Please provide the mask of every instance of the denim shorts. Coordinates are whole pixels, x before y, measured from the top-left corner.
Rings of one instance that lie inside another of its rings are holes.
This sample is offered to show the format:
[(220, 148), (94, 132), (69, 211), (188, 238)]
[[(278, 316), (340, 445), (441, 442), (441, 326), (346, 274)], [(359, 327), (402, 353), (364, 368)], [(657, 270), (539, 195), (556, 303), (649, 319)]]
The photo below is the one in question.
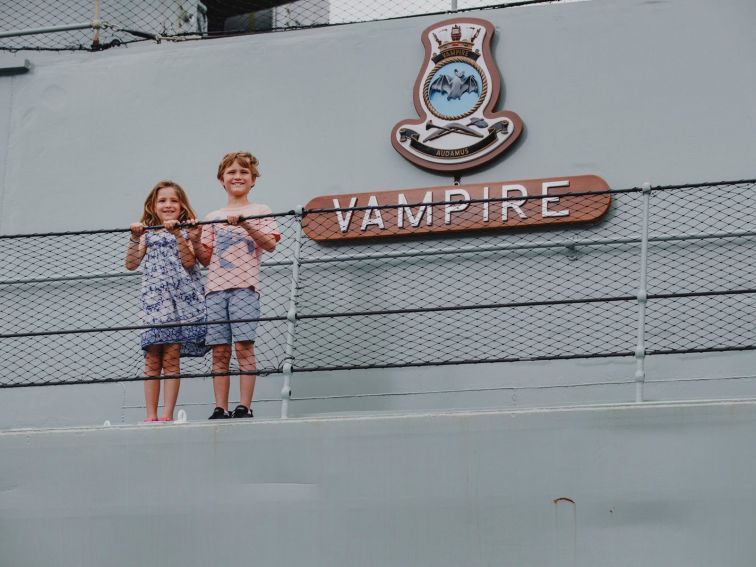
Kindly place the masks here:
[[(212, 345), (229, 344), (242, 341), (255, 341), (258, 321), (260, 314), (259, 294), (251, 288), (236, 288), (208, 293), (206, 297), (207, 319), (208, 323), (215, 321), (232, 321), (228, 323), (212, 324), (207, 325), (206, 345)], [(244, 322), (233, 322), (239, 320), (244, 320)]]

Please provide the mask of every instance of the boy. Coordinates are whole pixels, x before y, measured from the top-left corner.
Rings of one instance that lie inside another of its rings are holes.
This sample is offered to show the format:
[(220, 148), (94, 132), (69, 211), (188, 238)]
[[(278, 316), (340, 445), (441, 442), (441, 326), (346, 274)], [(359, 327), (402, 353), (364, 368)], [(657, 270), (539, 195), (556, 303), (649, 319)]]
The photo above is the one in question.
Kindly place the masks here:
[[(273, 252), (280, 237), (274, 217), (255, 218), (239, 222), (240, 217), (271, 214), (270, 208), (264, 205), (251, 203), (247, 197), (259, 176), (257, 158), (247, 152), (232, 152), (224, 156), (218, 168), (217, 177), (227, 194), (227, 207), (209, 213), (204, 219), (208, 221), (222, 220), (228, 223), (204, 224), (201, 234), (193, 235), (192, 243), (196, 256), (204, 266), (209, 266), (206, 299), (208, 321), (246, 321), (208, 325), (206, 343), (212, 347), (213, 386), (216, 406), (209, 419), (254, 417), (251, 407), (256, 379), (254, 344), (258, 319), (260, 315), (259, 290), (259, 274), (262, 251)], [(230, 377), (218, 375), (229, 371), (232, 343), (235, 348), (240, 373), (240, 402), (233, 412), (228, 411)]]

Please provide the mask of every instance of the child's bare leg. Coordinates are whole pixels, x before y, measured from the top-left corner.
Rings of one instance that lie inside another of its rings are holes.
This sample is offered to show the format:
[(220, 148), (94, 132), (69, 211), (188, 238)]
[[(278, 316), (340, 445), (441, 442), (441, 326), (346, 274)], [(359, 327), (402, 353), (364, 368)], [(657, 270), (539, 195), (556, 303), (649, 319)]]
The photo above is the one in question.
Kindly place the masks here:
[[(144, 380), (144, 389), (147, 419), (153, 420), (157, 419), (157, 412), (160, 390), (160, 380), (156, 379)], [(163, 355), (163, 349), (162, 345), (149, 346), (146, 352), (144, 372), (145, 377), (158, 378), (161, 373)]]
[[(231, 352), (231, 345), (227, 344), (221, 344), (212, 346), (213, 369), (213, 373), (223, 373), (229, 371)], [(216, 406), (228, 411), (228, 403), (230, 382), (230, 378), (227, 374), (226, 376), (214, 376), (213, 380), (213, 384)]]
[(254, 343), (251, 341), (241, 341), (236, 343), (235, 342), (237, 359), (241, 373), (240, 376), (240, 404), (245, 406), (251, 409), (252, 400), (256, 382), (256, 362), (254, 348)]
[(164, 346), (163, 351), (163, 375), (165, 379), (163, 419), (173, 420), (174, 412), (180, 385), (180, 380), (177, 378), (168, 378), (171, 376), (178, 376), (180, 373), (180, 344), (169, 344)]

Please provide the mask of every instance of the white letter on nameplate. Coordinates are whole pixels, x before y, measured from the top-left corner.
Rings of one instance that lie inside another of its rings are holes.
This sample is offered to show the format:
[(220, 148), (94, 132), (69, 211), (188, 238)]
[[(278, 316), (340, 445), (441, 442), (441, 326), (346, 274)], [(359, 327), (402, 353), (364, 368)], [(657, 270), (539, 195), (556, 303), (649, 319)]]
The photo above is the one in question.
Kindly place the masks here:
[(547, 197), (550, 188), (561, 187), (569, 187), (569, 180), (561, 180), (563, 181), (545, 182), (542, 185), (542, 194), (543, 196), (541, 206), (542, 217), (556, 217), (569, 216), (569, 209), (565, 209), (557, 211), (552, 211), (548, 210), (548, 203), (552, 202), (555, 203), (559, 202), (559, 197)]
[[(352, 210), (348, 210), (345, 217), (342, 210), (337, 210), (336, 212), (338, 224), (339, 224), (340, 230), (343, 233), (348, 231), (350, 222), (354, 211)], [(350, 201), (349, 208), (354, 208), (357, 202), (357, 197), (352, 197)], [(333, 206), (337, 209), (342, 209), (338, 199), (333, 199)]]
[[(511, 209), (515, 211), (520, 218), (528, 218), (521, 207), (526, 203), (526, 199), (516, 201), (502, 201), (502, 221), (506, 222), (508, 219), (508, 210)], [(502, 199), (509, 199), (509, 191), (519, 191), (522, 197), (527, 197), (527, 190), (523, 185), (517, 184), (510, 185), (502, 185)]]
[[(398, 214), (397, 224), (399, 228), (404, 228), (404, 215), (406, 215), (412, 227), (418, 227), (424, 214), (426, 218), (426, 226), (432, 226), (432, 207), (425, 205), (421, 205), (416, 216), (414, 216), (410, 207), (402, 206), (398, 207), (397, 215)], [(423, 198), (422, 203), (431, 203), (433, 200), (433, 195), (431, 191), (428, 191)], [(399, 193), (398, 198), (398, 205), (408, 205), (405, 195), (403, 193)]]
[(466, 210), (469, 206), (470, 195), (465, 189), (449, 189), (445, 191), (445, 201), (451, 201), (453, 197), (459, 196), (462, 197), (463, 202), (459, 204), (447, 203), (445, 206), (445, 224), (451, 224), (451, 212), (460, 212)]
[[(382, 218), (380, 209), (373, 209), (369, 208), (364, 211), (363, 219), (360, 230), (365, 231), (368, 226), (373, 225), (377, 225), (380, 229), (384, 229), (384, 224)], [(378, 205), (377, 198), (373, 195), (371, 195), (368, 202), (368, 207), (377, 207)], [(376, 215), (374, 219), (370, 218), (372, 214)]]

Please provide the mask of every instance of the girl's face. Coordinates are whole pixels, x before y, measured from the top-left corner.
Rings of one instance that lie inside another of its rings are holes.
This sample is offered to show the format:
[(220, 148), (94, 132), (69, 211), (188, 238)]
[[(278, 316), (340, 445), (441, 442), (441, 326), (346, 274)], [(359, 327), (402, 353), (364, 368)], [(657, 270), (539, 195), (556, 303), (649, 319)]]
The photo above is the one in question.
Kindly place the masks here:
[(164, 187), (159, 189), (156, 195), (154, 210), (159, 220), (163, 223), (168, 220), (177, 220), (181, 214), (182, 206), (178, 194), (175, 187)]
[(242, 166), (238, 161), (234, 161), (223, 173), (222, 184), (230, 196), (243, 196), (247, 194), (255, 184), (255, 180), (250, 169)]

